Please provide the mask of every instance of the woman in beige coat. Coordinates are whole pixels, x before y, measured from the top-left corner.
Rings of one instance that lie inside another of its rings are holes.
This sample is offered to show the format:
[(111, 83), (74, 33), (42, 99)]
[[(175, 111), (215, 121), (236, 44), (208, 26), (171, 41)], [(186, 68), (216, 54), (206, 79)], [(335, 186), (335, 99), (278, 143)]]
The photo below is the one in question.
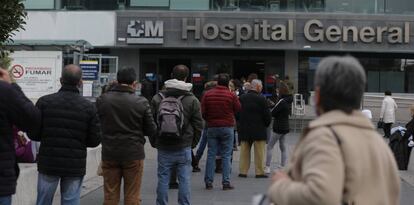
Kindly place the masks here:
[(366, 79), (364, 70), (357, 60), (351, 57), (329, 57), (320, 62), (315, 78), (315, 95), (316, 109), (319, 116), (316, 120), (312, 121), (304, 133), (295, 149), (286, 172), (276, 172), (273, 177), (273, 182), (268, 191), (268, 196), (275, 205), (338, 205), (342, 204), (353, 205), (399, 205), (400, 181), (394, 157), (389, 149), (370, 121), (359, 111), (361, 101), (365, 87)]

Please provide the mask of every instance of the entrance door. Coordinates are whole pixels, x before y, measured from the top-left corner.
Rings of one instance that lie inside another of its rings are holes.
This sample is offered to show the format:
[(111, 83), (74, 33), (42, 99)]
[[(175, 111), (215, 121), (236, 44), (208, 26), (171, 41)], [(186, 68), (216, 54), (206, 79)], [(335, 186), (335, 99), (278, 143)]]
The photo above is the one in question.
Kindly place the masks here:
[(264, 83), (265, 72), (265, 68), (264, 61), (252, 60), (234, 60), (233, 63), (233, 74), (234, 78), (239, 79), (243, 78), (247, 80), (249, 75), (253, 73), (257, 74), (259, 79), (263, 81)]

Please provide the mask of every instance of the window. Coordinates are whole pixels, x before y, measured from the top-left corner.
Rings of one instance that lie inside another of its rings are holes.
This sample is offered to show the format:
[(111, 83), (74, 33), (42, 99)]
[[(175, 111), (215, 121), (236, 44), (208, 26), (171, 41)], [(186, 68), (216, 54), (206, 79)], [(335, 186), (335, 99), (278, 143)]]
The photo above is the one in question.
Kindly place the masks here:
[(171, 0), (170, 3), (171, 4), (170, 7), (171, 10), (209, 10), (209, 0)]
[(26, 0), (22, 1), (26, 9), (54, 9), (55, 7), (55, 0)]
[(169, 7), (169, 0), (130, 0), (130, 6), (137, 7)]
[[(376, 55), (360, 53), (350, 53), (357, 58), (366, 71), (367, 81), (366, 92), (383, 93), (386, 89), (396, 93), (402, 93), (413, 92), (414, 88), (414, 79), (413, 81), (414, 73), (414, 60), (409, 59), (405, 61), (405, 57), (400, 54), (396, 55), (388, 54)], [(313, 90), (314, 78), (317, 65), (323, 57), (330, 54), (317, 52), (311, 53), (304, 52), (300, 54), (299, 61), (299, 80), (298, 84), (299, 88), (299, 93), (305, 92)], [(335, 55), (341, 56), (345, 53), (336, 53)]]

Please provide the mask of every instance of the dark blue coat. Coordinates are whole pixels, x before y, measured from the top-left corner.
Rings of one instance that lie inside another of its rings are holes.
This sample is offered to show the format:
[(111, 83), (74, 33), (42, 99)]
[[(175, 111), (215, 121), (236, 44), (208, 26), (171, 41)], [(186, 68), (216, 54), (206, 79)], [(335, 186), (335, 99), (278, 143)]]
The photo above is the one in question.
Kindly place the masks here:
[(38, 171), (43, 174), (55, 176), (68, 177), (75, 177), (84, 176), (86, 172), (86, 165), (87, 147), (95, 147), (99, 145), (101, 140), (101, 132), (96, 108), (93, 104), (80, 95), (77, 87), (64, 85), (57, 93), (41, 97), (36, 104), (41, 112), (41, 129), (38, 135), (30, 137), (34, 140), (41, 141), (41, 144), (38, 159)]
[(12, 133), (12, 126), (15, 125), (21, 130), (31, 133), (36, 133), (39, 127), (40, 117), (39, 112), (30, 100), (24, 95), (19, 86), (15, 84), (10, 85), (10, 84), (0, 81), (0, 197), (14, 194), (16, 189), (17, 179), (19, 172), (15, 156), (15, 152)]
[(248, 93), (244, 94), (240, 97), (241, 108), (240, 115), (239, 137), (241, 141), (250, 141), (248, 142), (263, 140), (267, 140), (267, 128), (271, 121), (271, 116), (270, 111), (268, 107), (266, 98), (258, 93), (253, 91), (249, 91)]

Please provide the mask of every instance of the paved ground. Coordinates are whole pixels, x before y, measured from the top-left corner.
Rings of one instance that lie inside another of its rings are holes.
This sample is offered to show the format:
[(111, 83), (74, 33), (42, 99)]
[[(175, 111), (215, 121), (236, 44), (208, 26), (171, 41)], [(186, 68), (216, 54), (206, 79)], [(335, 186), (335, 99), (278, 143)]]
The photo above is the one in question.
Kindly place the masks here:
[[(232, 181), (236, 189), (231, 191), (221, 191), (221, 175), (216, 175), (214, 186), (214, 190), (210, 191), (205, 191), (203, 181), (205, 161), (201, 161), (201, 168), (204, 170), (200, 173), (194, 173), (192, 177), (192, 203), (196, 205), (251, 205), (251, 199), (255, 194), (264, 193), (269, 185), (269, 179), (254, 179), (253, 167), (251, 167), (249, 178), (246, 179), (237, 177), (238, 171), (238, 152), (235, 152), (232, 176)], [(143, 205), (155, 205), (157, 176), (156, 175), (156, 162), (155, 157), (156, 152), (151, 148), (147, 147), (147, 158), (145, 162), (144, 174), (142, 186), (142, 195)], [(85, 196), (81, 200), (81, 204), (90, 205), (99, 204), (103, 204), (103, 191), (101, 187)], [(414, 187), (402, 181), (402, 197), (401, 205), (412, 205), (414, 200)], [(293, 145), (297, 142), (298, 134), (291, 134), (287, 136), (288, 148), (289, 152), (293, 147)], [(177, 190), (171, 190), (169, 195), (170, 199), (170, 204), (177, 204)], [(274, 167), (279, 161), (279, 159), (274, 159)], [(280, 156), (278, 151), (276, 149), (274, 156)]]

